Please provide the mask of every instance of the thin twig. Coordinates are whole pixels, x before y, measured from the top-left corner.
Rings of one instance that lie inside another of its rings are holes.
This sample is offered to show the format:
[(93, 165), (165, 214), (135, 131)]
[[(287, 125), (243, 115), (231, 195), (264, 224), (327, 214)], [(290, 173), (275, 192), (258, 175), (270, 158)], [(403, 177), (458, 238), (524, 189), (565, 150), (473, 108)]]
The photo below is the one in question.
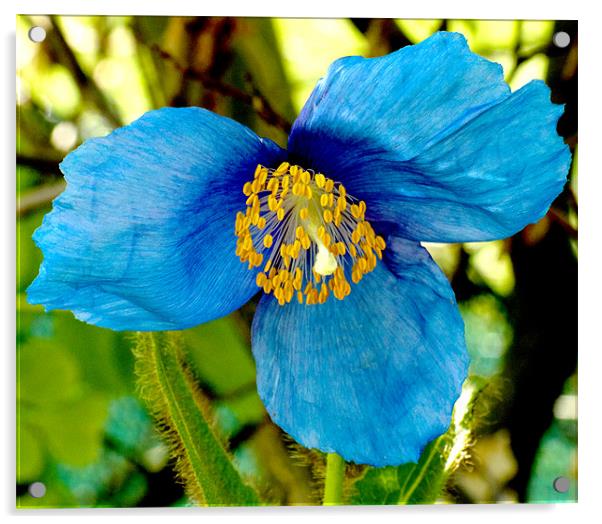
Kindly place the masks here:
[(60, 181), (52, 184), (43, 185), (20, 196), (17, 200), (17, 206), (16, 211), (19, 218), (48, 205), (64, 190), (66, 184), (64, 180)]
[(565, 213), (554, 207), (550, 207), (548, 214), (552, 220), (556, 221), (567, 233), (570, 237), (576, 240), (578, 239), (578, 231), (575, 227), (571, 225)]
[(113, 105), (98, 86), (94, 80), (83, 71), (72, 49), (66, 41), (58, 24), (56, 16), (51, 16), (52, 30), (49, 34), (49, 41), (58, 55), (61, 56), (61, 63), (67, 67), (82, 91), (88, 93), (98, 108), (102, 110), (105, 115), (115, 127), (120, 127), (123, 123), (116, 110)]
[(517, 25), (517, 37), (513, 51), (516, 58), (516, 63), (513, 69), (507, 76), (507, 82), (510, 83), (515, 77), (520, 66), (524, 63), (538, 54), (542, 53), (548, 55), (550, 48), (550, 42), (546, 43), (535, 48), (526, 53), (525, 52), (521, 53), (522, 39), (522, 34), (523, 22), (518, 20)]
[(242, 102), (254, 108), (260, 118), (266, 122), (288, 133), (291, 128), (291, 123), (285, 118), (275, 111), (268, 101), (257, 88), (253, 87), (253, 94), (248, 93), (232, 85), (216, 79), (207, 74), (189, 67), (183, 67), (172, 55), (165, 51), (155, 44), (151, 47), (159, 56), (173, 65), (183, 77), (200, 82), (207, 89), (213, 90), (225, 96), (233, 98)]

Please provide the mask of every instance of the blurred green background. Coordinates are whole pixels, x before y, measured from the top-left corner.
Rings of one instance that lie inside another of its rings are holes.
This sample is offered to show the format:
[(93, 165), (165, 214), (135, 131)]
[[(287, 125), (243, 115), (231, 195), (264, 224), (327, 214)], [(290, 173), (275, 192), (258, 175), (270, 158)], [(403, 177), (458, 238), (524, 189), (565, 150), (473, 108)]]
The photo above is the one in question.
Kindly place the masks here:
[[(576, 501), (577, 394), (577, 22), (438, 20), (213, 18), (19, 16), (17, 20), (17, 225), (18, 229), (17, 294), (17, 500), (19, 507), (92, 506), (176, 506), (190, 503), (174, 477), (167, 450), (153, 429), (152, 421), (136, 393), (130, 335), (92, 327), (75, 320), (69, 312), (47, 313), (25, 301), (25, 290), (36, 275), (42, 256), (30, 238), (64, 185), (57, 163), (86, 138), (105, 134), (156, 107), (197, 105), (232, 117), (285, 146), (289, 126), (314, 85), (334, 59), (347, 55), (377, 56), (420, 41), (439, 29), (464, 33), (473, 51), (501, 64), (513, 90), (538, 77), (549, 84), (554, 102), (567, 104), (558, 129), (575, 154), (569, 182), (547, 216), (510, 239), (488, 243), (427, 246), (452, 282), (466, 325), (468, 347), (472, 357), (470, 382), (477, 392), (474, 429), (462, 461), (439, 498), (441, 502)], [(297, 446), (270, 422), (256, 393), (249, 332), (254, 302), (228, 317), (185, 332), (193, 373), (214, 407), (219, 431), (228, 439), (238, 468), (277, 504), (311, 504), (319, 502), (317, 491), (322, 474), (319, 458)], [(28, 486), (36, 480), (45, 483), (48, 492), (41, 500), (29, 496)], [(33, 24), (46, 28), (47, 39), (38, 45), (27, 38)], [(569, 493), (556, 493), (552, 481), (561, 475), (571, 479)], [(560, 30), (569, 34), (572, 43), (563, 49), (553, 45), (553, 35)]]

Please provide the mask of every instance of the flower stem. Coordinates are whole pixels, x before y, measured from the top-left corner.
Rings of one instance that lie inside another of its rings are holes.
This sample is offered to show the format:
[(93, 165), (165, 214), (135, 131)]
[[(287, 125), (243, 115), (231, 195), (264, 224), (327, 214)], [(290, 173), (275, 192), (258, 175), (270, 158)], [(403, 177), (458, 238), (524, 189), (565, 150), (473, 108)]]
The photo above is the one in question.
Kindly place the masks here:
[(336, 453), (328, 453), (327, 458), (326, 473), (324, 494), (323, 505), (339, 505), (343, 504), (343, 484), (345, 476), (345, 462), (343, 458)]

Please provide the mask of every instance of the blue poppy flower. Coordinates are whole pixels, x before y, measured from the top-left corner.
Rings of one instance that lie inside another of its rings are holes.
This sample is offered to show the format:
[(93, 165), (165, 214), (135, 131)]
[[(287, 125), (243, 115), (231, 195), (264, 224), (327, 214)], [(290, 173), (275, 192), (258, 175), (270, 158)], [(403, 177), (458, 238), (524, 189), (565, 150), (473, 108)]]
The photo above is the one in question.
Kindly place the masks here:
[(438, 33), (423, 42), (379, 58), (348, 57), (335, 61), (319, 82), (293, 126), (286, 151), (234, 121), (199, 108), (166, 108), (151, 112), (105, 137), (88, 140), (60, 164), (68, 185), (34, 236), (45, 260), (28, 292), (30, 302), (72, 311), (80, 320), (117, 330), (179, 330), (221, 317), (244, 305), (261, 288), (264, 292), (254, 317), (252, 339), (259, 393), (273, 420), (303, 445), (341, 454), (347, 460), (379, 466), (416, 461), (427, 442), (446, 431), (468, 367), (463, 325), (451, 287), (420, 241), (448, 242), (483, 241), (507, 237), (542, 217), (565, 183), (571, 155), (555, 129), (563, 107), (551, 104), (549, 89), (537, 80), (512, 93), (504, 81), (501, 67), (472, 53), (460, 34)]

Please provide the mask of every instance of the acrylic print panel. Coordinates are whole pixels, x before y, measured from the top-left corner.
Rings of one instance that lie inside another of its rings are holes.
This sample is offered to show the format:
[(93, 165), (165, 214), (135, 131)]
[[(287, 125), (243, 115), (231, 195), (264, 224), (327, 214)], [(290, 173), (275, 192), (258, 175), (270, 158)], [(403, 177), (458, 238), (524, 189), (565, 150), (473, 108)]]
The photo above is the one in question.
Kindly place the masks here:
[(577, 23), (569, 21), (531, 21), (21, 16), (17, 18), (18, 334), (17, 504), (20, 508), (569, 502), (577, 500), (576, 340), (577, 224)]

